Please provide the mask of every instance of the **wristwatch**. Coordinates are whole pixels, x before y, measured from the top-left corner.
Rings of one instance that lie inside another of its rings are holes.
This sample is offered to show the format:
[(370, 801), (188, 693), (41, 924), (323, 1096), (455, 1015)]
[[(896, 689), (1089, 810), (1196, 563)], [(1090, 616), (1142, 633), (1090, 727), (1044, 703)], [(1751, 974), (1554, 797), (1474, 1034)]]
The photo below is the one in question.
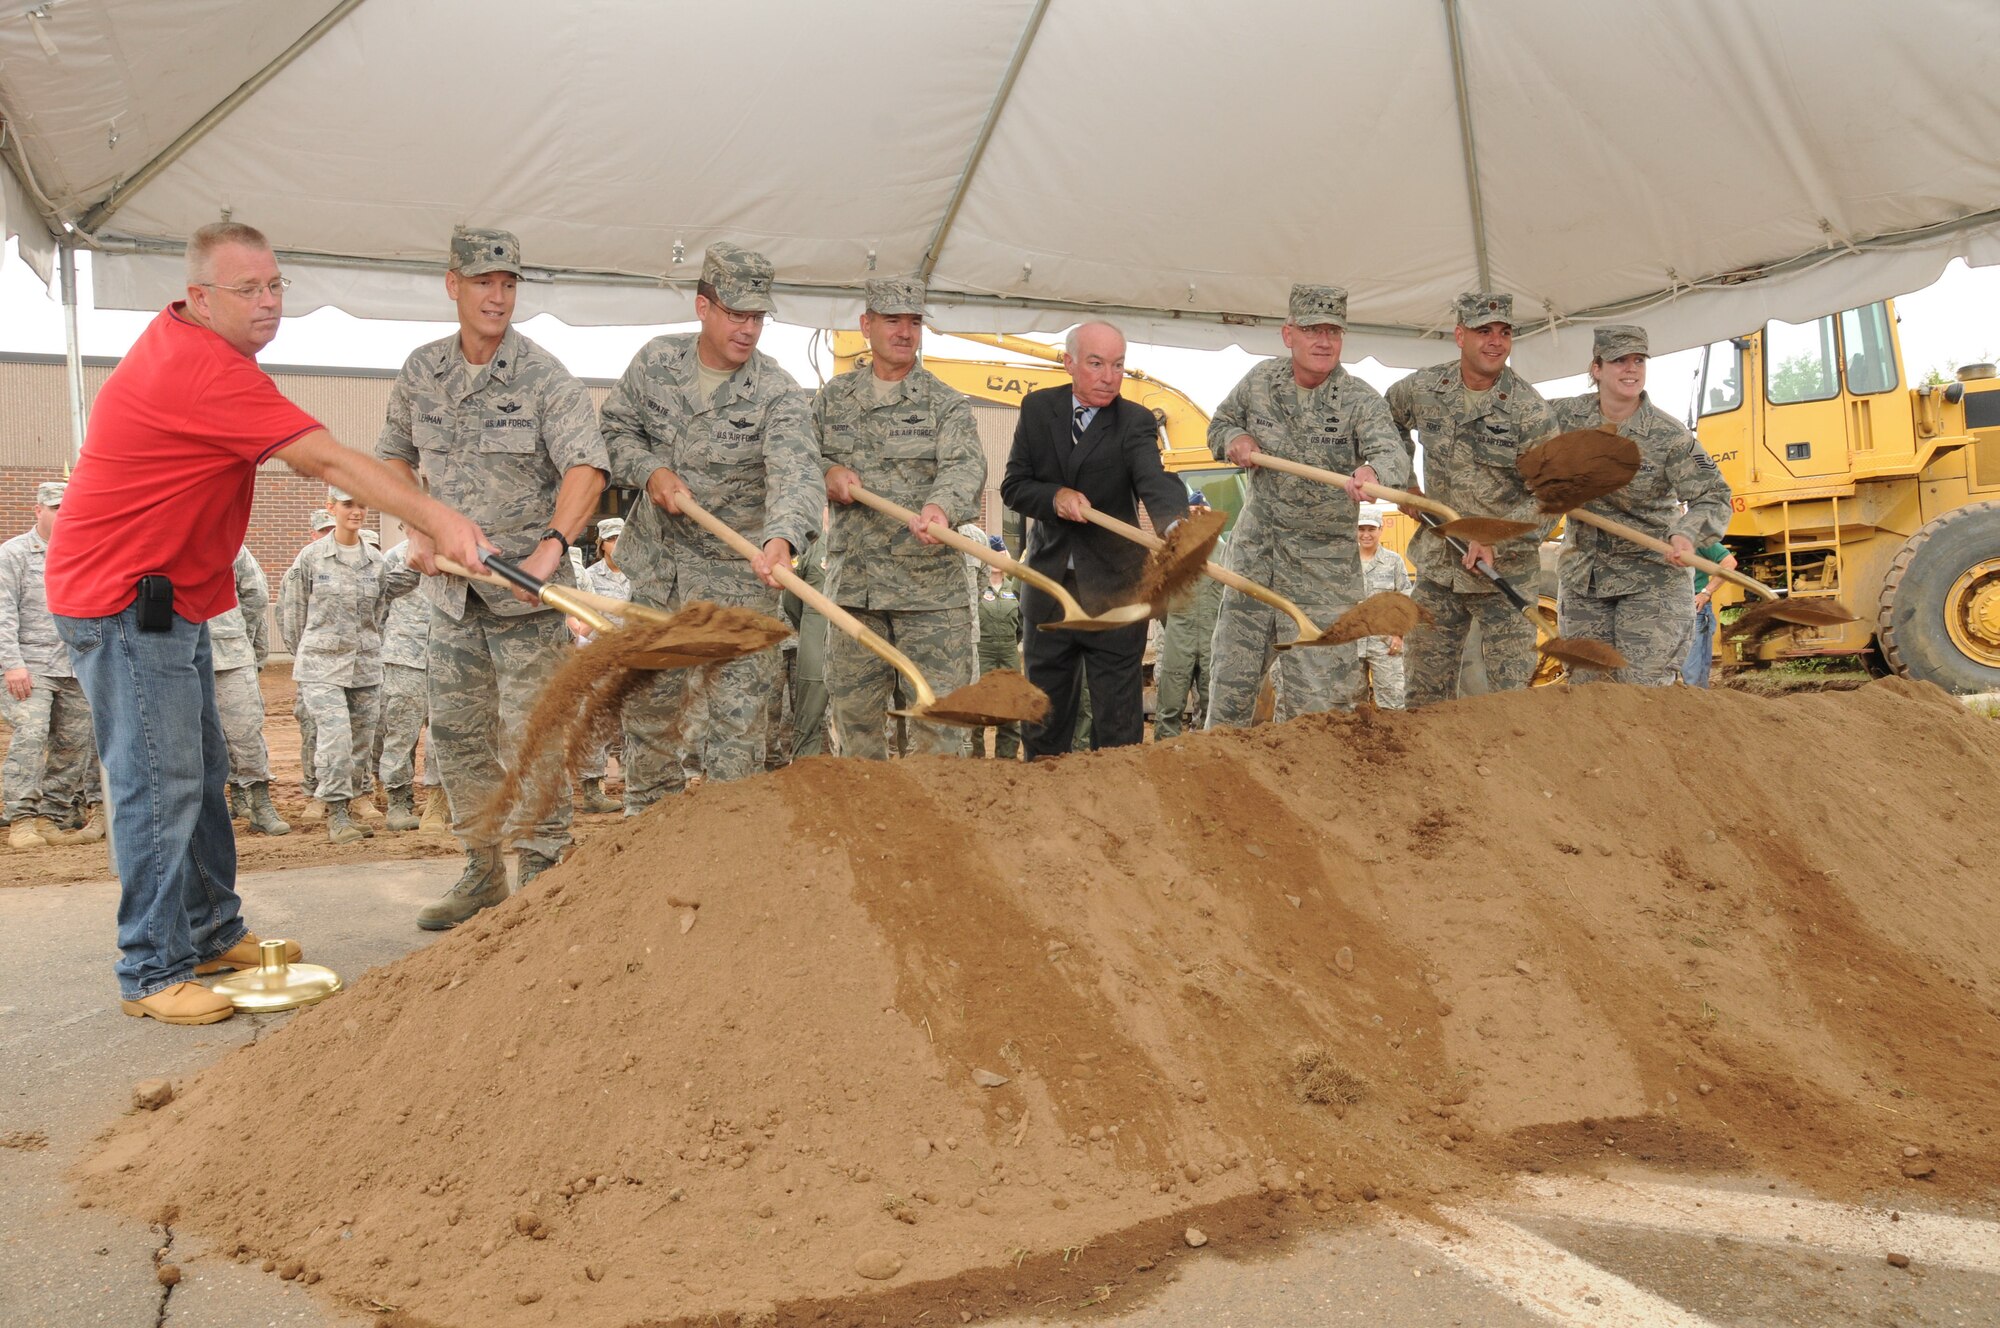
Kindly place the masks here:
[(545, 529), (538, 538), (537, 543), (552, 539), (556, 540), (559, 544), (563, 553), (567, 553), (570, 547), (570, 542), (559, 529), (552, 526)]

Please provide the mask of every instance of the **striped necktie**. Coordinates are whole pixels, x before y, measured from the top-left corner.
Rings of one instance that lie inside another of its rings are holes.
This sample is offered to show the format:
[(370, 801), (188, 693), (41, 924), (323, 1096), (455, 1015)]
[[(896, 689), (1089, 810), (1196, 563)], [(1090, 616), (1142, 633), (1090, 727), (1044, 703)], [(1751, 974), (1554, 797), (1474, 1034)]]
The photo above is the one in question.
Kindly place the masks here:
[(1073, 416), (1072, 447), (1080, 445), (1086, 426), (1084, 417), (1088, 408), (1079, 405), (1074, 408)]

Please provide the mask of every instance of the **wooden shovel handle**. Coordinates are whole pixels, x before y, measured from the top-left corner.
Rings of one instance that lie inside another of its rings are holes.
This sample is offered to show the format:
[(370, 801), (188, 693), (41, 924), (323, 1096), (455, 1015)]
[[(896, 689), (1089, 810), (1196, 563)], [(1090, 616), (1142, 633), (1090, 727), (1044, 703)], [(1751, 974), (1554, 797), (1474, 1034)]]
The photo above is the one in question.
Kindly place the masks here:
[[(1299, 630), (1301, 640), (1316, 638), (1321, 635), (1321, 629), (1310, 620), (1296, 604), (1276, 592), (1258, 584), (1212, 561), (1207, 561), (1203, 567), (1204, 573), (1221, 583), (1284, 613), (1293, 619)], [(1159, 550), (1166, 542), (1158, 536), (1098, 511), (1092, 507), (1086, 507), (1083, 514), (1089, 522), (1152, 550)]]
[[(1632, 527), (1581, 508), (1575, 508), (1566, 513), (1566, 519), (1574, 519), (1664, 556), (1672, 554), (1671, 545)], [(1690, 555), (1685, 558), (1686, 563), (1707, 573), (1738, 585), (1767, 600), (1776, 600), (1780, 597), (1777, 592), (1755, 579), (1696, 555)]]
[[(1331, 486), (1344, 488), (1353, 477), (1338, 472), (1270, 455), (1260, 451), (1251, 454), (1249, 460), (1252, 465), (1296, 476)], [(1461, 520), (1461, 514), (1444, 504), (1419, 494), (1372, 483), (1363, 483), (1363, 492), (1380, 501), (1389, 501), (1434, 512), (1448, 521)]]
[[(915, 709), (927, 708), (935, 703), (935, 694), (922, 674), (908, 658), (841, 607), (829, 599), (781, 562), (771, 568), (774, 578), (848, 636), (894, 667), (916, 690)], [(684, 491), (675, 498), (679, 511), (747, 560), (754, 561), (762, 552), (744, 536), (703, 508)]]
[[(1014, 576), (1055, 598), (1069, 617), (1080, 618), (1088, 616), (1059, 582), (952, 529), (943, 523), (931, 522), (927, 528), (947, 545)], [(856, 500), (877, 511), (906, 522), (914, 521), (919, 514), (874, 493), (858, 482), (850, 486), (850, 493)]]
[[(669, 622), (672, 616), (659, 610), (579, 588), (555, 586), (538, 582), (536, 592), (549, 605), (584, 620), (595, 630), (605, 630), (611, 625), (592, 620), (591, 614), (646, 618), (661, 623)], [(512, 589), (513, 583), (489, 569), (469, 570), (441, 554), (434, 558), (440, 569), (450, 575)], [(557, 596), (571, 603), (558, 603), (552, 596)], [(577, 612), (579, 608), (592, 612)]]

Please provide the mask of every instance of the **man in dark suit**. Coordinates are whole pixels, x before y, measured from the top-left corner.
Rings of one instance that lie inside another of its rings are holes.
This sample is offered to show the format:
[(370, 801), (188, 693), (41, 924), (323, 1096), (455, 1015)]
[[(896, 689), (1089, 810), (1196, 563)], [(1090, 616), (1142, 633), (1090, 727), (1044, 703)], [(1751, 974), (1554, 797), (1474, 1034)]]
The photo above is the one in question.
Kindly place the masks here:
[[(1084, 519), (1088, 508), (1136, 525), (1138, 501), (1143, 501), (1155, 528), (1164, 531), (1187, 515), (1185, 486), (1164, 471), (1158, 445), (1158, 424), (1151, 412), (1119, 395), (1124, 375), (1125, 338), (1109, 323), (1090, 322), (1069, 333), (1063, 361), (1072, 384), (1033, 392), (1024, 398), (1001, 488), (1004, 504), (1034, 521), (1025, 562), (1062, 584), (1091, 612), (1108, 606), (1137, 582), (1147, 550)], [(1082, 687), (1087, 678), (1093, 715), (1092, 749), (1137, 744), (1143, 735), (1142, 657), (1146, 639), (1145, 622), (1101, 633), (1039, 631), (1039, 624), (1063, 616), (1053, 598), (1029, 585), (1022, 594), (1026, 675), (1052, 702), (1045, 723), (1028, 726), (1025, 745), (1029, 760), (1069, 751)]]

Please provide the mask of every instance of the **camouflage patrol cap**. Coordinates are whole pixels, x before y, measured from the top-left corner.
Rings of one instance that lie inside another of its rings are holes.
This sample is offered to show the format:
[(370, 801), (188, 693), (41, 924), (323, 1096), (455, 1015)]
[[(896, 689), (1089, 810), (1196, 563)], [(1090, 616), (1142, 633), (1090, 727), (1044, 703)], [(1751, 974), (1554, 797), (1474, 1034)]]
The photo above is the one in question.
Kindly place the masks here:
[(334, 486), (329, 486), (327, 492), (327, 502), (332, 503), (353, 502), (352, 496), (344, 490)]
[(1328, 285), (1296, 284), (1291, 288), (1288, 311), (1288, 321), (1297, 327), (1329, 325), (1344, 329), (1347, 319), (1348, 292), (1340, 287)]
[(1495, 323), (1505, 324), (1511, 331), (1515, 326), (1513, 315), (1513, 297), (1507, 294), (1481, 291), (1472, 291), (1459, 294), (1454, 305), (1457, 324), (1471, 329)]
[(66, 487), (66, 483), (50, 481), (39, 483), (36, 488), (36, 502), (40, 507), (56, 508), (60, 506)]
[(450, 248), (450, 269), (463, 277), (472, 277), (494, 272), (508, 272), (518, 277), (522, 275), (519, 241), (513, 233), (503, 230), (460, 227), (453, 233)]
[(1651, 357), (1646, 330), (1638, 325), (1608, 324), (1594, 328), (1593, 358), (1608, 362), (1634, 353)]
[(865, 306), (868, 312), (881, 315), (915, 314), (921, 316), (926, 312), (926, 287), (923, 278), (916, 276), (870, 278), (865, 284)]
[(607, 517), (600, 520), (595, 527), (599, 540), (616, 539), (621, 537), (625, 524), (624, 519), (616, 517)]
[(772, 292), (775, 273), (772, 263), (763, 255), (726, 242), (716, 242), (708, 246), (704, 256), (701, 280), (713, 287), (720, 303), (732, 310), (740, 312), (772, 312), (775, 308)]
[(311, 528), (317, 534), (331, 529), (336, 523), (330, 512), (322, 508), (314, 511), (311, 517)]

